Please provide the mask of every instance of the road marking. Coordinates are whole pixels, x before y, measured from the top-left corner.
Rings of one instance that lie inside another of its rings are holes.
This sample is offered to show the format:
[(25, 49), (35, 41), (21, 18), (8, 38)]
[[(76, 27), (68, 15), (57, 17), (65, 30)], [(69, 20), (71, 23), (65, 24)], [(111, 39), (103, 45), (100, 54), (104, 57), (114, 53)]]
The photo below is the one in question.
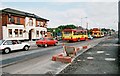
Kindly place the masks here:
[(108, 56), (109, 55), (111, 54), (104, 54)]
[(91, 57), (87, 57), (88, 60), (93, 60), (95, 58)]
[(98, 54), (104, 53), (104, 51), (97, 51)]
[(115, 61), (117, 59), (113, 58), (105, 58), (106, 61)]

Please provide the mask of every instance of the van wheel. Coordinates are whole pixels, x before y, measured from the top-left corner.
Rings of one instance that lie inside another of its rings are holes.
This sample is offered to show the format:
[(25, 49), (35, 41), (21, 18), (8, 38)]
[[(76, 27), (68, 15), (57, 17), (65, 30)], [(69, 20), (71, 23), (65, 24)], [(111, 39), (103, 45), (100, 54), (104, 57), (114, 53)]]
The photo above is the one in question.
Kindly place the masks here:
[(29, 50), (29, 46), (26, 45), (24, 48), (25, 51)]
[(11, 51), (10, 50), (9, 48), (5, 48), (3, 52), (6, 54), (7, 54)]

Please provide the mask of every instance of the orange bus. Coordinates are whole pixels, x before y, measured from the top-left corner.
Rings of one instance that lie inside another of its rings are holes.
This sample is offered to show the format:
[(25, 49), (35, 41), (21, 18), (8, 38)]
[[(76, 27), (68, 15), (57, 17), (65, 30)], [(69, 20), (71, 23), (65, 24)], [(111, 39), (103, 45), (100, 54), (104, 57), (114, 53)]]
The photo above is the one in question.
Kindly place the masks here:
[(62, 32), (62, 39), (68, 41), (76, 41), (87, 40), (88, 38), (87, 30), (83, 30), (73, 29), (64, 29)]
[(93, 28), (92, 31), (92, 36), (98, 38), (99, 37), (103, 37), (104, 35), (104, 34), (101, 30), (97, 28)]

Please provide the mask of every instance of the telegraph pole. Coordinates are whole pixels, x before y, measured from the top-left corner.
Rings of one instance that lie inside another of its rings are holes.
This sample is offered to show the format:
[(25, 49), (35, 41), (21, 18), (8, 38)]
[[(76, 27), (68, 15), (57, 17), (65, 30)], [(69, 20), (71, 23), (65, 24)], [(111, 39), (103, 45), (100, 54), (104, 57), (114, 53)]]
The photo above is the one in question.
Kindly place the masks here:
[(118, 22), (118, 40), (119, 38), (118, 42), (120, 45), (120, 0), (119, 0), (118, 5), (118, 19), (119, 17)]

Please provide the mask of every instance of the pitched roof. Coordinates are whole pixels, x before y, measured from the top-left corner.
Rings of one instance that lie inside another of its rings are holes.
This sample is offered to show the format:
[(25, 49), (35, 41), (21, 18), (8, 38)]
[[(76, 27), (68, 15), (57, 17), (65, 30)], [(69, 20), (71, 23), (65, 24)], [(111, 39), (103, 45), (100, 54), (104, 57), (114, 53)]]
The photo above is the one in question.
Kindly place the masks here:
[(4, 8), (6, 9), (0, 10), (0, 12), (5, 13), (9, 13), (18, 15), (30, 17), (37, 18), (35, 19), (42, 20), (49, 21), (49, 20), (42, 18), (34, 14), (26, 12), (21, 11), (14, 9), (8, 8)]

